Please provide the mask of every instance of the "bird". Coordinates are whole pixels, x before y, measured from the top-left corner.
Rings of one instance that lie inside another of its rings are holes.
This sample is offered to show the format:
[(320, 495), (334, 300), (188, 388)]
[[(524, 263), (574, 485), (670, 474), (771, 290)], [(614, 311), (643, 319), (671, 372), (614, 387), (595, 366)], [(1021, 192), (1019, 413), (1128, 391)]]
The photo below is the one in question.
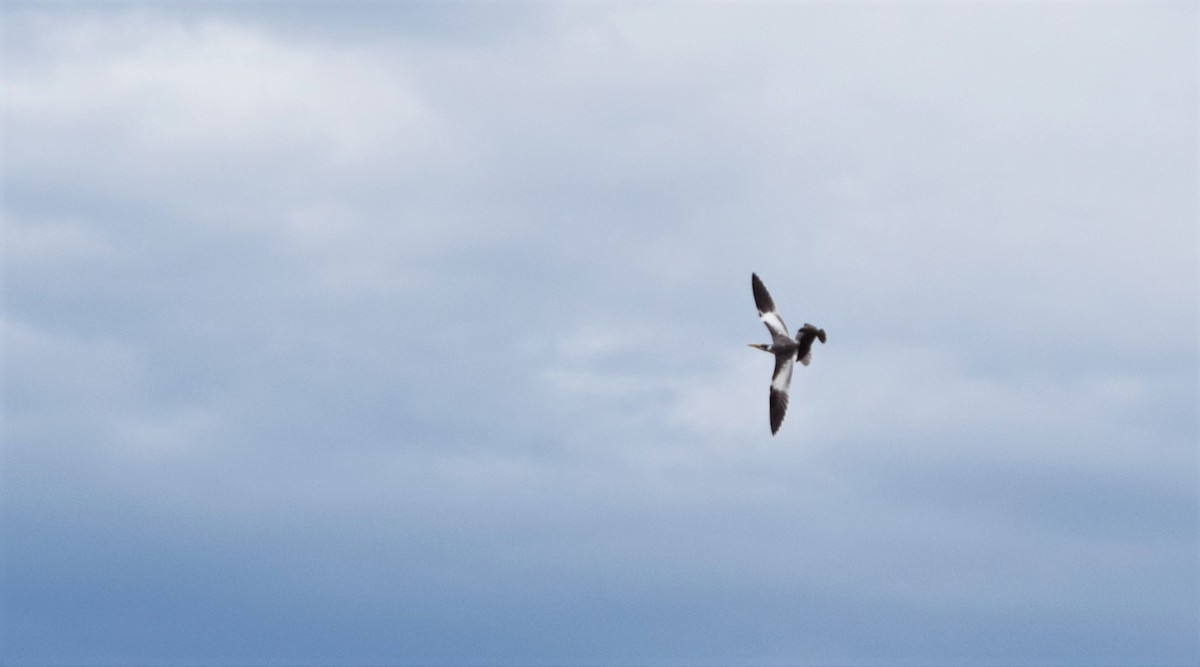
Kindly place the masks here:
[(772, 344), (750, 344), (748, 346), (775, 354), (775, 365), (770, 388), (769, 414), (772, 435), (777, 434), (785, 415), (788, 404), (788, 393), (795, 360), (806, 366), (812, 361), (812, 347), (814, 339), (826, 342), (825, 330), (808, 323), (799, 329), (794, 340), (790, 337), (787, 328), (777, 311), (772, 298), (760, 278), (752, 272), (752, 289), (759, 317), (771, 334)]

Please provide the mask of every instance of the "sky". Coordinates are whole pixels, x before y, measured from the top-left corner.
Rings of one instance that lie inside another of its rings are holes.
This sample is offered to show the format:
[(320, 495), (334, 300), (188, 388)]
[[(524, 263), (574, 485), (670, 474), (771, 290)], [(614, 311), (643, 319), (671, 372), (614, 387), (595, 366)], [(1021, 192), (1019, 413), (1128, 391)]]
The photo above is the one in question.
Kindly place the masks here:
[[(1200, 590), (1197, 71), (1200, 12), (1194, 3), (611, 3), (7, 3), (3, 3), (3, 445), (0, 467), (0, 661), (7, 665), (1181, 665), (1200, 662)], [(769, 339), (754, 310), (749, 274), (761, 276), (792, 329), (811, 321), (829, 334), (793, 379), (790, 411), (777, 437), (768, 428), (770, 357), (745, 346)]]

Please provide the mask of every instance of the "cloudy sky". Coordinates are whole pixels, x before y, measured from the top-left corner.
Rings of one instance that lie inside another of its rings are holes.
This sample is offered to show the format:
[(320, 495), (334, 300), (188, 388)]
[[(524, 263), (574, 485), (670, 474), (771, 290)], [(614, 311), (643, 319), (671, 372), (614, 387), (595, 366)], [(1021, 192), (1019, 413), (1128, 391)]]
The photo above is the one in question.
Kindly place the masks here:
[[(3, 4), (3, 444), (0, 662), (16, 665), (735, 664), (1193, 664), (1200, 658), (1197, 335), (1197, 7), (1191, 3), (538, 3)], [(771, 438), (766, 411), (771, 358), (744, 345), (767, 340), (750, 296), (750, 272), (762, 275), (789, 325), (813, 322), (829, 332), (810, 367), (797, 369), (788, 420)]]

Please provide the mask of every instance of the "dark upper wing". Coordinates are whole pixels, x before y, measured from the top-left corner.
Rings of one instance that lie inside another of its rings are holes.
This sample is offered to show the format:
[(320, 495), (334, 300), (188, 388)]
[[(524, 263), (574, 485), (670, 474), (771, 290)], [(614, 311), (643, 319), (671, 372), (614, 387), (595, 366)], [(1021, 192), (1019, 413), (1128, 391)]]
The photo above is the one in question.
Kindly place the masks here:
[(756, 274), (752, 273), (752, 288), (757, 309), (760, 314), (766, 312), (775, 312), (775, 307), (772, 298), (762, 282)]
[(794, 357), (790, 354), (778, 354), (776, 358), (775, 368), (770, 388), (770, 421), (772, 434), (777, 433), (785, 416), (788, 404), (788, 393), (794, 365)]
[(812, 357), (811, 351), (814, 340), (818, 339), (825, 344), (826, 336), (824, 329), (818, 329), (810, 324), (806, 323), (801, 329), (801, 333), (797, 336), (798, 347), (796, 357), (802, 364), (806, 366), (810, 364)]
[(757, 275), (752, 273), (752, 288), (759, 316), (771, 334), (774, 342), (791, 342), (786, 326), (776, 311), (773, 300), (762, 282)]
[(809, 365), (812, 359), (812, 352), (811, 352), (813, 341), (817, 335), (813, 332), (807, 331), (799, 337), (798, 346), (796, 353), (796, 359), (805, 366)]
[(788, 403), (788, 394), (785, 392), (778, 392), (772, 388), (770, 395), (770, 423), (772, 436), (776, 434), (780, 428), (786, 412)]

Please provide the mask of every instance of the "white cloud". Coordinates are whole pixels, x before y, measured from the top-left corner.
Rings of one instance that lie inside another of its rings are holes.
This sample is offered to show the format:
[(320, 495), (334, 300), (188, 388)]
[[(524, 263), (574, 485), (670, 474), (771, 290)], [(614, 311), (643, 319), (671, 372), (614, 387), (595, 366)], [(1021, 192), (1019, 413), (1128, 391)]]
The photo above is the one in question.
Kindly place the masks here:
[(362, 187), (366, 194), (380, 187), (380, 173), (394, 179), (421, 173), (436, 155), (444, 131), (437, 113), (419, 93), (402, 57), (357, 48), (288, 44), (251, 27), (218, 20), (172, 18), (163, 12), (122, 12), (112, 16), (47, 14), (23, 21), (30, 51), (8, 61), (5, 76), (7, 156), (23, 183), (70, 182), (77, 190), (146, 206), (218, 230), (289, 232), (285, 221), (293, 211), (324, 204), (340, 189)]

